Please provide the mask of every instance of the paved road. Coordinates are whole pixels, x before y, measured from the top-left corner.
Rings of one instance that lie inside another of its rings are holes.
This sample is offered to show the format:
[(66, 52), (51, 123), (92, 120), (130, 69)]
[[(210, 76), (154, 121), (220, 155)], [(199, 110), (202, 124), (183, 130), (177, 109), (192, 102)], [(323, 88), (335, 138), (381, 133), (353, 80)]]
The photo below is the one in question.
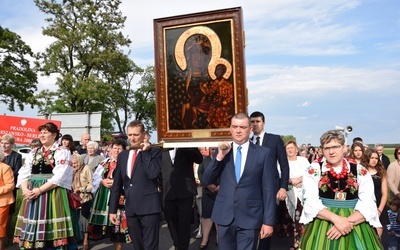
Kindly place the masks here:
[[(160, 231), (160, 245), (159, 250), (173, 250), (172, 241), (166, 224), (162, 224)], [(273, 236), (272, 245), (271, 250), (287, 250), (291, 246), (293, 241), (292, 238), (281, 238)], [(100, 241), (91, 241), (91, 250), (113, 250), (114, 248), (111, 242), (110, 242), (108, 238)], [(200, 244), (202, 239), (195, 239), (197, 232), (197, 225), (193, 224), (192, 229), (192, 236), (189, 249), (199, 249)], [(211, 230), (210, 239), (207, 250), (217, 250), (218, 248), (215, 243), (216, 243), (215, 230)], [(131, 250), (133, 245), (128, 244), (124, 244), (123, 250)], [(9, 250), (18, 250), (18, 246), (14, 245), (5, 249)]]

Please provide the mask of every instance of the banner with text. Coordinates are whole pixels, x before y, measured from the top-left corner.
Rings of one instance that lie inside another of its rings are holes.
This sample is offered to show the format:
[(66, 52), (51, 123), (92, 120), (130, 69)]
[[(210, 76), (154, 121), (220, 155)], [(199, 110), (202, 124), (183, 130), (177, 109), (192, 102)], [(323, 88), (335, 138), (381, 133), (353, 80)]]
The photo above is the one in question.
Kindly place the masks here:
[(36, 118), (22, 117), (3, 115), (0, 115), (0, 136), (3, 136), (5, 134), (10, 134), (14, 136), (15, 140), (15, 144), (21, 144), (28, 145), (33, 139), (38, 138), (39, 130), (38, 132), (38, 127), (48, 122), (52, 122), (57, 125), (60, 130), (61, 126), (61, 121), (40, 119)]

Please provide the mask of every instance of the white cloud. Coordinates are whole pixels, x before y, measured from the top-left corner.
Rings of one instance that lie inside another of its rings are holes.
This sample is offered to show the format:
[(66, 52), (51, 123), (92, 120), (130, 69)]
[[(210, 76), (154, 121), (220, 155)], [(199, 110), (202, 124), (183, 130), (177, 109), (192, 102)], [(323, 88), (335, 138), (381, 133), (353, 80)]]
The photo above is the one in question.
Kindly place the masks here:
[(298, 107), (309, 107), (311, 104), (311, 102), (307, 101), (304, 102), (298, 105)]
[(309, 0), (279, 1), (267, 2), (262, 0), (238, 1), (230, 1), (218, 0), (209, 2), (205, 5), (197, 5), (189, 1), (177, 0), (172, 4), (167, 1), (157, 1), (157, 8), (154, 8), (155, 1), (143, 1), (139, 4), (132, 1), (123, 1), (122, 6), (123, 15), (127, 15), (125, 30), (130, 36), (133, 42), (133, 48), (152, 52), (153, 46), (153, 20), (155, 19), (191, 13), (241, 6), (243, 11), (244, 26), (247, 38), (246, 42), (252, 55), (257, 54), (272, 53), (300, 55), (337, 55), (354, 54), (356, 51), (350, 40), (357, 32), (358, 28), (354, 25), (344, 25), (337, 22), (334, 18), (343, 12), (353, 9), (359, 5), (361, 1), (351, 0), (329, 1)]
[(371, 93), (380, 90), (389, 90), (400, 85), (400, 70), (384, 69), (371, 69), (361, 68), (339, 67), (305, 67), (295, 66), (289, 67), (274, 65), (252, 65), (247, 67), (250, 77), (257, 80), (248, 80), (249, 95), (252, 96), (262, 95), (264, 92), (270, 95), (284, 94), (289, 96), (303, 94), (330, 94), (334, 91), (357, 92), (367, 92)]
[(285, 26), (276, 28), (266, 29), (264, 33), (260, 34), (257, 30), (251, 30), (248, 32), (247, 47), (247, 51), (250, 55), (263, 54), (297, 55), (303, 56), (312, 55), (349, 55), (357, 53), (356, 49), (351, 43), (350, 38), (357, 32), (357, 28), (353, 26), (344, 27), (337, 24), (328, 25), (320, 27), (309, 25), (312, 23), (306, 22), (301, 23), (289, 23)]
[(400, 40), (396, 41), (389, 42), (376, 44), (375, 46), (379, 49), (387, 51), (393, 53), (400, 53)]

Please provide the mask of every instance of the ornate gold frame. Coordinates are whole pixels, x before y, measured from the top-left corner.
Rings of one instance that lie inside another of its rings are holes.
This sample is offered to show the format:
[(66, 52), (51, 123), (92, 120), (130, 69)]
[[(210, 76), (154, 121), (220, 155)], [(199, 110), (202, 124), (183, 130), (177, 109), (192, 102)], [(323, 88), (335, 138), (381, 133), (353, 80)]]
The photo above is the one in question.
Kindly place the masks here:
[[(247, 96), (245, 76), (244, 49), (244, 38), (241, 7), (162, 18), (154, 20), (155, 60), (157, 107), (157, 128), (158, 140), (169, 143), (188, 142), (212, 142), (231, 139), (228, 121), (230, 116), (239, 112), (247, 112)], [(221, 95), (211, 94), (211, 89), (219, 88), (216, 82), (222, 82), (219, 86), (231, 89), (230, 94)], [(219, 74), (216, 66), (221, 64)]]

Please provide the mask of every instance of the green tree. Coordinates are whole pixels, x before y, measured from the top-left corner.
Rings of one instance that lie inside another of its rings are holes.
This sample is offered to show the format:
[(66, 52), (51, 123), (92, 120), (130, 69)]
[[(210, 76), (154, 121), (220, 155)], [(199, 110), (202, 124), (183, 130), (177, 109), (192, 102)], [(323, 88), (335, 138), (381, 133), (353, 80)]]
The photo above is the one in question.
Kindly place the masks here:
[(142, 74), (143, 70), (137, 66), (131, 61), (130, 68), (131, 68), (130, 73), (123, 78), (119, 80), (119, 84), (115, 84), (113, 89), (111, 95), (108, 96), (108, 102), (110, 106), (109, 112), (111, 112), (115, 122), (115, 124), (118, 130), (125, 133), (125, 129), (127, 124), (132, 119), (132, 111), (130, 103), (133, 101), (132, 98), (134, 95), (134, 88), (135, 84), (133, 82), (135, 75), (139, 75)]
[(140, 87), (134, 92), (133, 99), (130, 103), (131, 108), (136, 120), (140, 120), (144, 122), (146, 129), (150, 132), (154, 131), (156, 127), (156, 114), (155, 116), (156, 108), (155, 80), (155, 70), (153, 66), (147, 66), (142, 75), (139, 83)]
[[(132, 72), (125, 80), (124, 82), (120, 84), (120, 89), (114, 89), (113, 99), (120, 98), (121, 100), (117, 102), (109, 101), (113, 107), (111, 110), (115, 110), (114, 118), (119, 131), (126, 132), (127, 123), (133, 120), (141, 120), (145, 125), (147, 131), (151, 132), (155, 130), (156, 124), (156, 118), (155, 114), (156, 110), (155, 89), (155, 72), (153, 66), (147, 66), (145, 70), (143, 70), (133, 65)], [(140, 75), (142, 79), (138, 82), (139, 88), (133, 88), (132, 80), (135, 74)], [(123, 107), (119, 107), (116, 105), (123, 105)]]
[(28, 59), (35, 57), (30, 47), (23, 42), (20, 36), (6, 28), (0, 27), (0, 102), (5, 103), (10, 111), (15, 111), (15, 105), (18, 105), (20, 110), (24, 110), (24, 105), (29, 104), (32, 108), (35, 103), (34, 93), (37, 89), (37, 75), (33, 69), (32, 70)]
[[(135, 75), (142, 74), (143, 70), (136, 66), (134, 62), (128, 57), (129, 53), (128, 49), (131, 41), (121, 33), (126, 19), (119, 10), (120, 0), (104, 0), (100, 1), (84, 0), (64, 0), (62, 4), (54, 0), (34, 0), (40, 10), (48, 15), (46, 19), (48, 26), (43, 29), (43, 35), (54, 37), (55, 41), (40, 55), (40, 68), (44, 75), (57, 74), (56, 84), (59, 88), (55, 91), (45, 90), (37, 95), (40, 102), (40, 113), (102, 111), (102, 133), (113, 131), (112, 122), (119, 127), (131, 117), (132, 107), (130, 103), (135, 96), (133, 80)], [(140, 117), (144, 120), (151, 120), (151, 117)], [(154, 116), (154, 112), (146, 112), (149, 114)]]
[(285, 146), (287, 142), (290, 141), (295, 141), (296, 143), (296, 137), (295, 137), (292, 135), (281, 135), (281, 137), (284, 143)]

